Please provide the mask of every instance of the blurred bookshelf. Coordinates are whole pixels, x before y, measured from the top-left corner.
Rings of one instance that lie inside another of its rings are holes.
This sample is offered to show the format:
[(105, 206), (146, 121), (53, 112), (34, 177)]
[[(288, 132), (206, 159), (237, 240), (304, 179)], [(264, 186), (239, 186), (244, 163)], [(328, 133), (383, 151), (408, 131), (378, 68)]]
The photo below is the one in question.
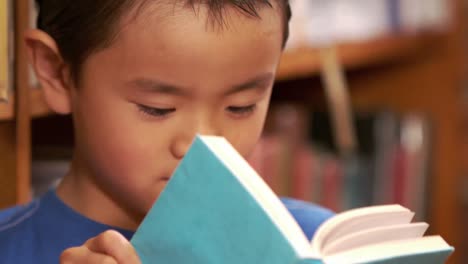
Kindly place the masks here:
[[(30, 97), (29, 101), (30, 105), (30, 114), (32, 118), (36, 118), (46, 116), (52, 113), (48, 107), (44, 99), (42, 90), (38, 86), (33, 88), (29, 88), (29, 93)], [(14, 108), (15, 110), (14, 101), (15, 103), (14, 97), (6, 103), (0, 103), (0, 120), (10, 120), (14, 119), (15, 113)]]
[[(467, 172), (467, 162), (461, 146), (468, 135), (460, 129), (463, 125), (463, 113), (467, 112), (462, 103), (468, 61), (466, 55), (466, 15), (461, 7), (463, 1), (449, 1), (454, 4), (454, 18), (445, 32), (424, 31), (414, 34), (392, 34), (369, 39), (363, 42), (340, 42), (336, 45), (339, 59), (344, 68), (355, 118), (366, 113), (377, 116), (387, 112), (404, 120), (414, 115), (421, 118), (419, 122), (430, 128), (425, 138), (429, 141), (426, 164), (420, 169), (425, 172), (424, 189), (418, 189), (422, 184), (413, 183), (416, 200), (424, 199), (424, 205), (409, 204), (410, 208), (414, 208), (417, 214), (430, 224), (430, 233), (440, 234), (451, 244), (460, 249), (449, 259), (448, 263), (468, 263), (463, 249), (468, 248), (466, 228), (466, 206), (463, 199), (467, 194), (465, 179)], [(363, 193), (367, 189), (378, 193), (378, 188), (369, 186), (376, 175), (369, 177), (365, 170), (374, 170), (361, 164), (375, 166), (368, 156), (345, 160), (334, 152), (319, 145), (309, 136), (303, 141), (311, 147), (297, 154), (317, 160), (311, 165), (292, 164), (291, 158), (285, 159), (284, 151), (291, 151), (292, 145), (283, 146), (277, 142), (271, 145), (280, 145), (278, 152), (282, 153), (273, 158), (281, 171), (289, 170), (289, 180), (277, 173), (267, 179), (279, 193), (320, 203), (339, 211), (351, 207), (380, 201)], [(293, 103), (305, 109), (310, 117), (319, 112), (329, 111), (321, 76), (321, 66), (317, 50), (298, 45), (285, 54), (278, 70), (278, 82), (273, 93), (272, 108)], [(407, 162), (408, 154), (395, 157), (394, 171), (403, 171), (412, 162)], [(360, 183), (345, 189), (350, 184), (346, 179), (357, 167), (361, 172)], [(396, 196), (386, 201), (406, 203), (401, 193), (408, 192), (409, 187), (399, 187), (393, 191)], [(264, 148), (269, 149), (265, 142), (278, 140), (282, 136), (271, 132), (265, 135)], [(315, 171), (312, 179), (304, 178), (303, 171), (315, 166), (322, 173)], [(351, 199), (344, 199), (356, 185), (362, 187), (356, 189)], [(411, 173), (410, 181), (416, 181), (415, 173)], [(358, 131), (367, 125), (357, 125)], [(400, 174), (398, 181), (407, 176)], [(370, 135), (365, 143), (374, 139)], [(279, 122), (280, 117), (269, 122)], [(314, 184), (328, 187), (318, 188)], [(298, 140), (289, 138), (286, 142)], [(281, 180), (277, 181), (271, 179), (276, 177)], [(288, 125), (279, 125), (283, 129)], [(419, 212), (420, 206), (425, 207)], [(314, 119), (309, 117), (309, 123)]]
[(330, 112), (308, 107), (304, 104), (283, 102), (272, 105), (265, 131), (263, 136), (249, 161), (277, 194), (320, 204), (337, 212), (370, 205), (398, 203), (413, 210), (417, 220), (428, 221), (428, 181), (432, 173), (431, 159), (433, 136), (433, 127), (429, 118), (421, 114), (409, 113), (398, 114), (390, 110), (359, 111), (355, 113), (353, 122), (356, 128), (357, 149), (353, 154), (341, 155), (333, 137), (333, 128), (330, 121)]
[[(345, 42), (336, 44), (340, 60), (343, 66), (348, 70), (363, 67), (369, 67), (396, 61), (403, 58), (417, 54), (430, 48), (434, 43), (444, 38), (443, 34), (432, 33), (411, 34), (398, 34), (379, 37), (361, 42)], [(288, 50), (284, 53), (279, 66), (276, 78), (280, 81), (305, 77), (319, 74), (321, 67), (317, 48), (303, 46)]]

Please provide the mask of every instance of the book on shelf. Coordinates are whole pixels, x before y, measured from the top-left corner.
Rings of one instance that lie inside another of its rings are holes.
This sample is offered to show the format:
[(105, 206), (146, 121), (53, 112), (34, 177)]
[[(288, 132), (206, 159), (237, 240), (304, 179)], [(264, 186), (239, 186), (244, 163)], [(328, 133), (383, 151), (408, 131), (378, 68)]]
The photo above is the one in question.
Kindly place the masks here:
[[(36, 4), (36, 0), (29, 0), (29, 27), (32, 28), (37, 28), (37, 21), (38, 17), (39, 9), (38, 5)], [(28, 69), (29, 79), (29, 86), (32, 88), (36, 88), (40, 87), (39, 82), (32, 66), (33, 65), (29, 65)]]
[(341, 0), (293, 0), (291, 6), (293, 15), (290, 24), (290, 36), (286, 48), (293, 49), (303, 46), (325, 46), (332, 43), (349, 42), (359, 42), (390, 35), (405, 33), (415, 33), (427, 31), (446, 31), (452, 19), (453, 1), (445, 0), (361, 0), (357, 1)]
[(376, 203), (387, 203), (393, 200), (393, 186), (395, 186), (395, 161), (399, 147), (398, 133), (400, 126), (399, 118), (393, 112), (382, 112), (374, 121), (371, 127), (372, 134), (374, 135), (372, 142), (374, 146), (373, 148), (374, 158), (374, 168), (373, 173), (375, 178), (373, 182), (373, 198)]
[(430, 155), (432, 146), (430, 141), (431, 139), (431, 127), (426, 116), (415, 114), (410, 114), (403, 117), (401, 123), (401, 130), (400, 143), (404, 152), (405, 152), (407, 173), (408, 177), (404, 178), (402, 184), (404, 186), (403, 190), (403, 205), (411, 207), (416, 213), (416, 217), (422, 217), (418, 219), (423, 219), (425, 216), (425, 200), (427, 200), (428, 181), (430, 170)]
[(0, 102), (9, 100), (9, 95), (13, 87), (14, 61), (14, 39), (13, 8), (13, 1), (9, 0), (0, 1)]
[(454, 1), (446, 0), (392, 0), (394, 1), (398, 1), (399, 11), (399, 23), (400, 31), (407, 32), (416, 32), (425, 30), (440, 31), (446, 31), (453, 19)]
[(320, 204), (338, 211), (376, 204), (399, 203), (414, 210), (418, 220), (424, 220), (427, 216), (427, 197), (429, 185), (428, 181), (431, 171), (430, 160), (432, 151), (431, 146), (432, 135), (429, 119), (425, 116), (413, 113), (401, 115), (389, 111), (355, 112), (355, 123), (358, 146), (358, 151), (355, 155), (344, 157), (338, 156), (336, 144), (331, 135), (332, 128), (328, 112), (306, 111), (299, 106), (288, 104), (286, 112), (283, 105), (273, 105), (266, 124), (266, 132), (260, 139), (248, 161), (251, 165), (262, 177), (277, 195), (287, 196)]
[[(355, 123), (357, 139), (359, 148), (356, 156), (344, 158), (332, 153), (336, 152), (336, 147), (331, 136), (332, 127), (329, 120), (329, 114), (325, 112), (312, 112), (310, 119), (310, 139), (315, 158), (324, 169), (314, 170), (318, 175), (310, 175), (323, 180), (322, 193), (335, 192), (333, 196), (342, 197), (337, 200), (338, 204), (326, 204), (333, 208), (348, 209), (375, 204), (399, 203), (414, 210), (418, 219), (426, 218), (428, 181), (431, 171), (430, 161), (432, 152), (431, 145), (432, 136), (430, 122), (426, 116), (412, 113), (404, 114), (398, 114), (388, 111), (378, 111), (374, 112), (355, 112)], [(319, 161), (333, 159), (340, 168), (340, 174), (335, 184), (326, 183), (326, 164)], [(320, 195), (314, 202), (324, 203), (324, 196)], [(336, 193), (336, 184), (342, 187), (342, 191)], [(295, 181), (295, 175), (291, 174), (291, 181)]]
[(391, 263), (394, 259), (401, 263), (443, 263), (453, 250), (440, 236), (423, 236), (428, 225), (424, 223), (410, 223), (414, 213), (400, 205), (386, 205), (356, 209), (339, 214), (326, 221), (317, 231), (312, 241), (308, 241), (298, 224), (280, 200), (262, 179), (228, 141), (222, 137), (197, 135), (188, 151), (176, 169), (162, 192), (138, 228), (131, 241), (143, 263), (191, 263), (198, 264), (223, 263), (227, 264), (250, 263), (287, 264), (304, 263)]

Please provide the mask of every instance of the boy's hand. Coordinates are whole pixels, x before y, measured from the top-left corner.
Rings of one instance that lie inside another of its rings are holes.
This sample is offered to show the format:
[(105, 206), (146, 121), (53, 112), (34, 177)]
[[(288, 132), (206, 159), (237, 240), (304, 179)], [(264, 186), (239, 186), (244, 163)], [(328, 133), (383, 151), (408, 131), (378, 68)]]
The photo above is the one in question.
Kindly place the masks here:
[(82, 246), (69, 248), (62, 252), (60, 259), (60, 263), (100, 263), (98, 264), (107, 263), (105, 264), (113, 263), (118, 264), (122, 263), (129, 264), (139, 264), (141, 263), (135, 250), (128, 240), (119, 233), (113, 230), (109, 230), (85, 242)]

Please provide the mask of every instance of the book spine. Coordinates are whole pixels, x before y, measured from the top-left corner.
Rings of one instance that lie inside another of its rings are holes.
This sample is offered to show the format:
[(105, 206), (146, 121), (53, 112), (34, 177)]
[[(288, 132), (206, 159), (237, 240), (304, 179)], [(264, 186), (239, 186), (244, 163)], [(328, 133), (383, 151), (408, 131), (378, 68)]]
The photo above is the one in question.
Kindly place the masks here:
[(323, 159), (320, 156), (318, 152), (314, 152), (315, 155), (312, 161), (311, 182), (311, 200), (309, 201), (319, 204), (322, 196), (323, 187), (322, 176)]
[(252, 152), (248, 158), (248, 162), (253, 169), (259, 174), (268, 185), (271, 185), (271, 183), (266, 176), (265, 171), (264, 173), (265, 146), (266, 142), (265, 136), (262, 136), (257, 143), (255, 147)]
[[(35, 3), (35, 0), (28, 0), (30, 1), (29, 6), (29, 24), (30, 28), (37, 28), (37, 24), (38, 12), (38, 7)], [(29, 69), (29, 84), (31, 88), (39, 88), (39, 82), (32, 66), (30, 64)]]
[(402, 0), (387, 0), (387, 4), (389, 17), (389, 23), (391, 31), (398, 34), (401, 28), (401, 24), (400, 11), (399, 13), (400, 7), (400, 1)]
[(408, 172), (408, 157), (405, 151), (402, 146), (399, 146), (397, 153), (394, 160), (394, 176), (393, 174), (394, 181), (394, 185), (392, 186), (393, 194), (393, 203), (404, 204), (404, 194), (405, 194), (404, 190), (407, 177), (409, 177)]
[(357, 156), (351, 156), (346, 158), (341, 161), (344, 170), (343, 175), (343, 187), (342, 194), (343, 198), (342, 205), (344, 210), (360, 207), (367, 206), (371, 203), (371, 192), (368, 190), (372, 190), (372, 184), (370, 170), (367, 165), (366, 167), (367, 160), (364, 160), (356, 155)]
[(405, 151), (407, 158), (407, 170), (404, 188), (403, 205), (409, 208), (415, 212), (416, 216), (415, 220), (424, 220), (426, 206), (425, 204), (427, 189), (428, 162), (429, 158), (429, 140), (430, 134), (428, 122), (423, 116), (413, 114), (405, 117), (402, 121), (402, 126), (401, 130), (402, 134), (401, 143), (402, 147)]
[(292, 160), (292, 147), (289, 143), (288, 138), (280, 134), (279, 139), (279, 144), (278, 159), (277, 163), (278, 165), (275, 177), (275, 184), (277, 189), (280, 196), (291, 196), (291, 182)]
[(0, 3), (0, 101), (7, 101), (10, 88), (11, 88), (11, 78), (12, 72), (11, 56), (10, 52), (12, 39), (11, 38), (10, 33), (12, 29), (11, 18), (12, 13), (11, 10), (11, 6), (12, 2), (9, 0), (2, 0)]
[(278, 154), (278, 141), (275, 136), (271, 136), (263, 135), (260, 139), (251, 155), (248, 160), (250, 164), (254, 169), (273, 190), (276, 194), (278, 190), (275, 184), (275, 173), (278, 171), (276, 166), (278, 162), (277, 160)]
[(342, 168), (337, 160), (331, 158), (326, 160), (323, 168), (323, 183), (322, 185), (324, 189), (322, 193), (322, 200), (321, 204), (330, 209), (336, 212), (340, 212), (343, 208), (342, 204), (343, 178), (343, 172)]
[(373, 128), (375, 136), (375, 155), (374, 176), (373, 199), (373, 203), (378, 204), (389, 203), (393, 203), (393, 194), (392, 187), (394, 184), (393, 174), (394, 168), (394, 157), (396, 156), (398, 147), (398, 138), (397, 133), (399, 124), (395, 114), (388, 112), (384, 112), (377, 118)]
[(310, 201), (312, 200), (313, 185), (312, 181), (313, 167), (313, 155), (311, 150), (305, 144), (295, 151), (294, 156), (292, 170), (293, 168), (293, 174), (292, 195), (293, 197), (301, 200)]

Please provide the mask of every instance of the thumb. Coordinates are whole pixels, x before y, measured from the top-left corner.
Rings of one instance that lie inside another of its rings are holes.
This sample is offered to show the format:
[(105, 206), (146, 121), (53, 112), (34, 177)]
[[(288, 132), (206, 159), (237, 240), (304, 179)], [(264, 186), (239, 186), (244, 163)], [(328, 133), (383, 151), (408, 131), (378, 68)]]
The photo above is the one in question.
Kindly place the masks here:
[(137, 264), (141, 263), (139, 258), (134, 248), (131, 244), (123, 235), (116, 231), (112, 230), (109, 230), (85, 242), (84, 246), (86, 246), (90, 251), (107, 255), (113, 257), (118, 263), (122, 263)]

